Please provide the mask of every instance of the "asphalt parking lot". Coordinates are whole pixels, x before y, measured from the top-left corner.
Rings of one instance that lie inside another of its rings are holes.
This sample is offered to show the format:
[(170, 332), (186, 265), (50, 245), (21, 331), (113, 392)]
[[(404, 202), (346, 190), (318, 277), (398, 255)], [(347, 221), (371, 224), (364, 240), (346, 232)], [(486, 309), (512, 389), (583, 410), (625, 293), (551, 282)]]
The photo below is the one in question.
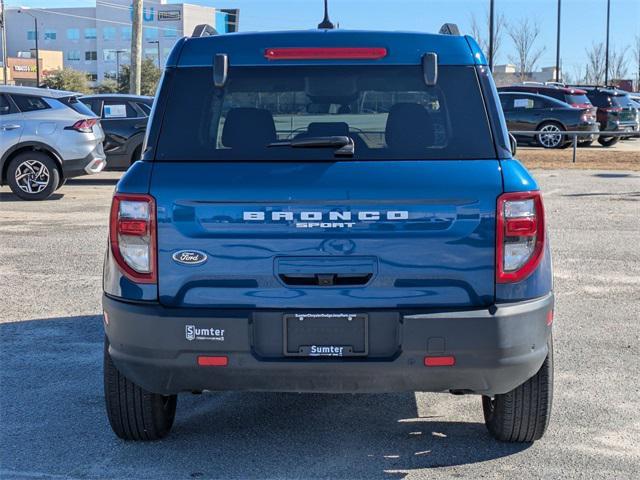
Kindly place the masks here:
[(577, 478), (638, 478), (640, 451), (640, 172), (582, 170), (548, 170), (534, 172), (544, 191), (554, 259), (557, 302), (555, 331), (556, 381), (552, 423), (544, 439), (532, 445), (497, 444), (485, 431), (479, 397), (436, 394), (356, 395), (315, 395), (228, 393), (179, 397), (176, 423), (170, 438), (153, 444), (126, 443), (115, 438), (108, 425), (103, 405), (101, 362), (103, 337), (100, 314), (101, 266), (106, 240), (109, 201), (118, 175), (111, 173), (70, 181), (48, 202), (20, 202), (4, 187), (0, 188), (0, 478), (29, 478), (147, 478), (152, 479), (233, 478)]

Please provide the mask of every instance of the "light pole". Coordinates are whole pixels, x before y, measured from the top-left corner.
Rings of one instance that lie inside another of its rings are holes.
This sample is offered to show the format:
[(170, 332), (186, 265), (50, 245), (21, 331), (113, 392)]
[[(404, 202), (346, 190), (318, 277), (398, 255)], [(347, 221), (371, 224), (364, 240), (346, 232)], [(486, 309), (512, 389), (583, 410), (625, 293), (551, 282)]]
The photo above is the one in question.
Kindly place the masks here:
[(561, 0), (558, 0), (557, 13), (557, 33), (556, 56), (556, 64), (555, 69), (556, 73), (555, 78), (556, 82), (560, 82), (560, 46), (561, 24)]
[(39, 55), (38, 32), (38, 27), (37, 18), (32, 14), (26, 11), (26, 9), (19, 9), (17, 13), (22, 13), (26, 14), (30, 16), (34, 19), (35, 33), (35, 44), (36, 66), (36, 86), (39, 87), (40, 85), (40, 76)]
[(2, 42), (3, 66), (3, 81), (6, 86), (8, 82), (7, 75), (8, 77), (7, 64), (7, 59), (6, 36), (6, 22), (5, 11), (4, 0), (0, 0), (0, 22), (2, 30), (2, 34), (1, 38)]
[(157, 46), (158, 65), (158, 69), (161, 70), (161, 66), (160, 49), (160, 41), (158, 40), (153, 40), (148, 42), (150, 44), (156, 44)]
[(609, 82), (609, 47), (610, 15), (610, 0), (607, 0), (607, 6), (606, 29), (606, 36), (605, 59), (605, 81), (604, 83), (606, 87)]
[(494, 56), (494, 0), (490, 0), (489, 26), (489, 68), (491, 71), (493, 70)]
[(116, 82), (119, 89), (120, 83), (119, 84), (120, 79), (120, 54), (126, 52), (126, 50), (116, 50), (115, 55), (116, 53)]

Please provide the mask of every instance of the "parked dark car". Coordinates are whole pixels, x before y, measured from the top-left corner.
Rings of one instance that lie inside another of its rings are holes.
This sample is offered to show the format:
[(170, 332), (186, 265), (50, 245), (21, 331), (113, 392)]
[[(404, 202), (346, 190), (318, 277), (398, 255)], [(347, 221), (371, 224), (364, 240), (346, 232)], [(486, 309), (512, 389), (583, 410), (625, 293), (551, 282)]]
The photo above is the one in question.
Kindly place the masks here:
[(104, 148), (107, 158), (107, 169), (126, 170), (134, 162), (140, 158), (144, 136), (154, 97), (117, 94), (88, 95), (79, 99), (101, 118), (101, 124), (105, 133)]
[[(593, 106), (586, 94), (586, 90), (571, 87), (567, 87), (560, 84), (556, 85), (537, 83), (525, 83), (497, 88), (499, 92), (522, 92), (539, 94), (554, 98), (566, 103), (575, 108), (583, 109), (588, 108), (593, 115), (596, 116), (597, 107)], [(591, 139), (585, 137), (579, 138), (577, 143), (581, 146), (586, 146), (591, 144), (595, 138)]]
[[(610, 131), (613, 132), (628, 132), (630, 137), (638, 135), (639, 127), (637, 115), (637, 111), (629, 96), (628, 92), (613, 88), (584, 86), (588, 97), (597, 109), (597, 119), (600, 124), (600, 128), (602, 132)], [(602, 135), (598, 138), (598, 142), (605, 147), (611, 146), (617, 143), (621, 137), (614, 137)]]
[[(547, 96), (522, 92), (500, 92), (499, 95), (507, 124), (507, 128), (511, 131), (539, 131), (544, 132), (539, 134), (514, 134), (517, 140), (524, 143), (537, 144), (545, 148), (562, 148), (568, 146), (571, 142), (571, 137), (562, 135), (561, 131), (581, 131), (597, 133), (599, 128), (591, 108), (576, 108), (566, 103)], [(593, 141), (594, 135), (582, 136), (582, 141)]]
[(554, 98), (577, 108), (592, 108), (595, 114), (595, 108), (587, 96), (586, 90), (569, 87), (565, 87), (558, 85), (535, 84), (530, 83), (521, 84), (501, 87), (497, 88), (499, 92), (522, 92), (539, 94)]

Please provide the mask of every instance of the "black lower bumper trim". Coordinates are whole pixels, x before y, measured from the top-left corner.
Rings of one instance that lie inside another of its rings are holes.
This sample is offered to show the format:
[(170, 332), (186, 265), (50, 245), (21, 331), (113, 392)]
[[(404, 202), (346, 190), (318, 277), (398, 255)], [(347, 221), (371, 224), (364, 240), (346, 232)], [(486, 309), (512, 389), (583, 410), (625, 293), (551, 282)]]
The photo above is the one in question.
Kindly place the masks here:
[[(188, 309), (168, 309), (157, 304), (135, 304), (104, 297), (103, 303), (108, 319), (105, 329), (110, 342), (110, 353), (115, 364), (122, 373), (136, 383), (152, 392), (170, 394), (182, 391), (207, 390), (285, 391), (294, 392), (375, 392), (464, 390), (485, 394), (506, 393), (536, 374), (547, 354), (547, 343), (552, 331), (546, 320), (548, 312), (553, 309), (553, 294), (530, 301), (499, 305), (494, 308), (455, 312), (402, 315), (399, 325), (399, 350), (390, 358), (293, 358), (289, 357), (263, 358), (256, 354), (252, 316), (245, 313)], [(223, 367), (201, 367), (196, 359), (201, 355), (228, 356), (228, 365)], [(424, 367), (424, 357), (451, 355), (455, 357), (455, 366)], [(373, 329), (368, 335), (377, 335)]]

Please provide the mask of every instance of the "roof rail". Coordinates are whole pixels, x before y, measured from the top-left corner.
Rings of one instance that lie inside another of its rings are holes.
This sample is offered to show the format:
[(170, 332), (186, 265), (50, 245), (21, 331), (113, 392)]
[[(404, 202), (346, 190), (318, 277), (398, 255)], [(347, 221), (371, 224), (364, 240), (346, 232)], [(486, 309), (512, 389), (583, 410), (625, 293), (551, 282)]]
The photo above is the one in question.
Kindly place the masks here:
[(460, 35), (460, 31), (456, 23), (444, 23), (440, 29), (438, 34), (450, 35), (454, 35), (458, 36)]
[(524, 85), (539, 85), (543, 86), (546, 85), (542, 82), (538, 81), (522, 81), (521, 84)]
[(202, 37), (218, 35), (217, 30), (208, 24), (198, 24), (194, 29), (191, 37)]
[(549, 81), (545, 81), (544, 84), (550, 86), (563, 87), (567, 87), (567, 85), (563, 82)]

